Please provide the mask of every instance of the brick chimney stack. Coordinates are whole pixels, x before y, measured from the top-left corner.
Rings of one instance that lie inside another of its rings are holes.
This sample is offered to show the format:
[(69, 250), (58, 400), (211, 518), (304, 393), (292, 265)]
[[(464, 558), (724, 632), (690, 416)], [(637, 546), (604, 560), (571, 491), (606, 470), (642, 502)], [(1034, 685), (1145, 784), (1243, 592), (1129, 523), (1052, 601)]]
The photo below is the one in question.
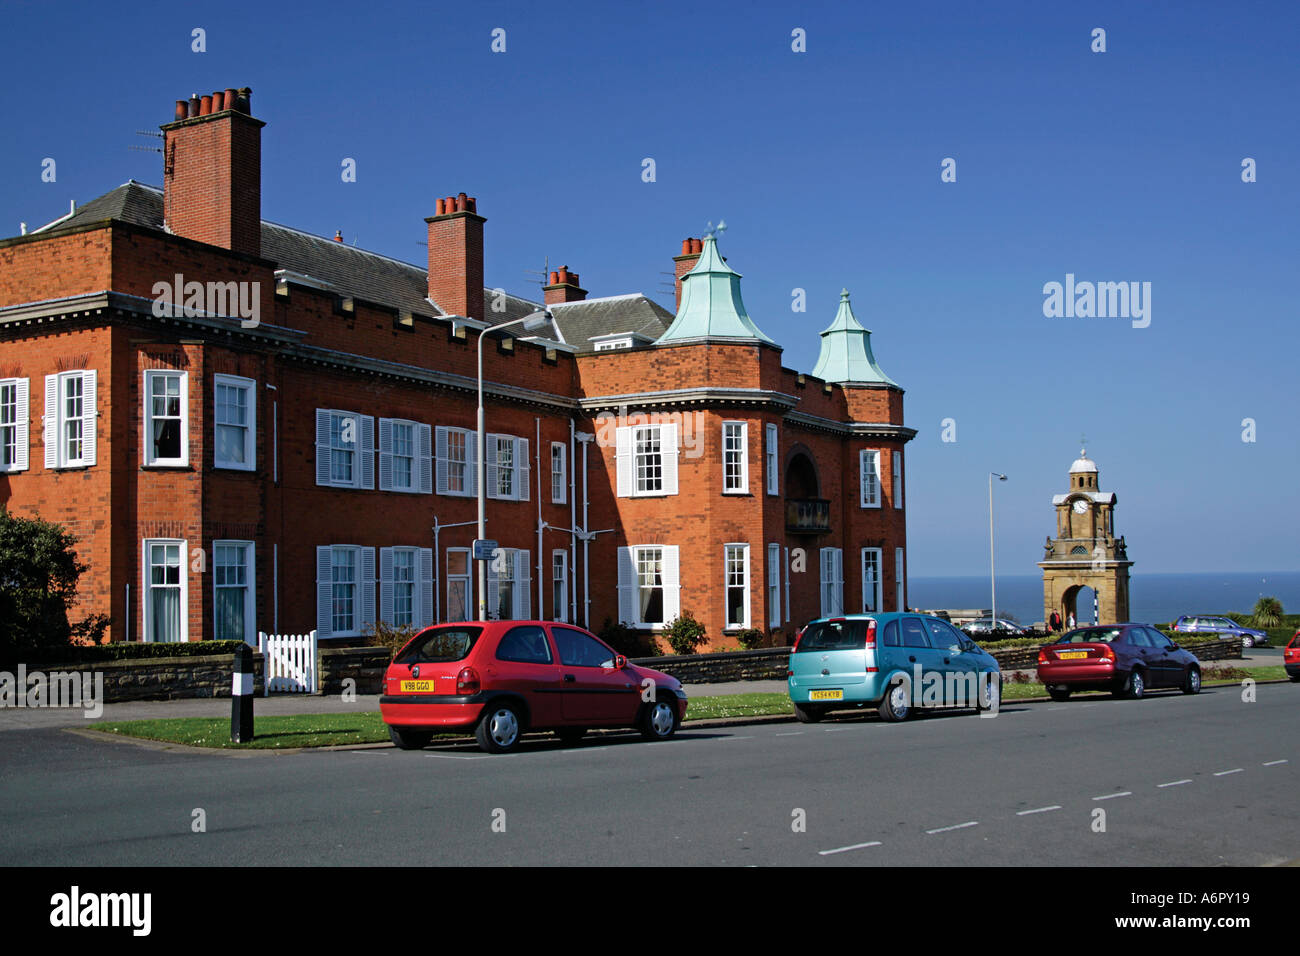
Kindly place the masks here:
[(161, 127), (164, 135), (164, 224), (175, 235), (260, 257), (260, 132), (265, 123), (251, 116), (251, 89), (228, 89), (200, 97), (197, 93), (188, 100), (176, 100), (174, 120)]
[(484, 218), (476, 213), (476, 199), (461, 192), (456, 196), (436, 200), (435, 215), (425, 220), (428, 225), (428, 296), (447, 313), (481, 320), (485, 320), (484, 279)]
[(551, 271), (549, 275), (549, 284), (543, 287), (545, 305), (551, 305), (585, 300), (587, 291), (579, 287), (579, 275), (575, 272), (570, 272), (566, 265), (557, 270)]
[(675, 300), (677, 309), (680, 309), (680, 303), (682, 292), (682, 277), (694, 268), (702, 252), (702, 239), (692, 238), (682, 240), (681, 254), (674, 257), (675, 267)]

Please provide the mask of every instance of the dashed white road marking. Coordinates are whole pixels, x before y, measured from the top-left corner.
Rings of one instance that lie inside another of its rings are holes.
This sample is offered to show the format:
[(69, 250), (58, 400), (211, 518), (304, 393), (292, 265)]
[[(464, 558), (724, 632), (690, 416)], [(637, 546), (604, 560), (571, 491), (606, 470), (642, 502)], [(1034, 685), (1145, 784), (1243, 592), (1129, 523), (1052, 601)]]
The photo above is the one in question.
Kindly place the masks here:
[(1060, 805), (1052, 805), (1028, 810), (1018, 811), (1016, 815), (1021, 816), (1041, 813), (1063, 809)]
[(779, 737), (795, 736), (800, 735), (804, 732), (788, 732), (784, 733), (780, 733), (773, 735)]
[(855, 728), (849, 727), (839, 727), (837, 728), (824, 728), (824, 732), (829, 733), (847, 731)]
[(866, 848), (882, 845), (880, 841), (873, 841), (827, 850), (818, 851), (819, 855), (826, 856)]
[(1193, 782), (1189, 777), (1185, 779), (1163, 783), (1156, 786), (1159, 788), (1164, 788), (1187, 784)]
[(1289, 763), (1287, 759), (1281, 759), (1264, 763), (1263, 766), (1272, 766)]
[(457, 754), (431, 753), (425, 753), (424, 756), (433, 758), (471, 760), (486, 759), (491, 755), (483, 754), (479, 755)]
[(1243, 768), (1235, 768), (1235, 769), (1217, 772), (1213, 774), (1215, 777), (1219, 777), (1237, 773), (1243, 772)]
[(978, 821), (970, 821), (965, 823), (944, 827), (927, 830), (926, 833), (931, 835), (970, 827), (978, 825)]
[(1124, 791), (1120, 792), (1093, 797), (1093, 801), (1099, 801), (1129, 796), (1133, 795), (1131, 791)]
[(733, 740), (742, 740), (755, 739), (751, 734), (747, 736), (726, 736), (715, 738), (715, 739), (720, 741)]

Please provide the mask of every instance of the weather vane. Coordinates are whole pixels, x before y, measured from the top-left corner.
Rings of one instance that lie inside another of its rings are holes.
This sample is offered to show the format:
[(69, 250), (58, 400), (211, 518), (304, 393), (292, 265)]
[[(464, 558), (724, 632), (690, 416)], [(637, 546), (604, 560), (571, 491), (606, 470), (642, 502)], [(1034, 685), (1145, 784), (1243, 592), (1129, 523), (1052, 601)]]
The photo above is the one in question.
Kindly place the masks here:
[(707, 237), (718, 238), (718, 234), (726, 231), (727, 226), (724, 220), (719, 220), (716, 228), (711, 221), (708, 224), (708, 228), (704, 235)]
[(1086, 435), (1081, 435), (1081, 443), (1082, 447), (1081, 452), (1081, 457), (1086, 457), (1086, 446), (1087, 442)]

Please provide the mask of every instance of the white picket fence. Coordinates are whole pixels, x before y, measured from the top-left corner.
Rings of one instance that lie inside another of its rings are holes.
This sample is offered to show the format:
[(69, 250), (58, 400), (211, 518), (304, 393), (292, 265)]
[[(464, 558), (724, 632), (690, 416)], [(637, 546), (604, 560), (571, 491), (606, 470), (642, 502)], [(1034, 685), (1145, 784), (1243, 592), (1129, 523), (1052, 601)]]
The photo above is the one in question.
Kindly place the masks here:
[(317, 634), (314, 630), (307, 634), (299, 635), (269, 635), (263, 632), (258, 633), (258, 650), (263, 654), (265, 670), (264, 696), (273, 691), (295, 693), (317, 693), (319, 676), (317, 670)]

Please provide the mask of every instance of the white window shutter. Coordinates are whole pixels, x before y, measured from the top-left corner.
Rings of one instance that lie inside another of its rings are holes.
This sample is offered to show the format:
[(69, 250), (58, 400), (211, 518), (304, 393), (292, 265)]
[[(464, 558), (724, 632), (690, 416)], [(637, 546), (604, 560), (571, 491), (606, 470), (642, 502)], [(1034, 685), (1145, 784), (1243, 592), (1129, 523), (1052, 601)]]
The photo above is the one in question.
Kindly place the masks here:
[(678, 495), (678, 433), (676, 424), (665, 424), (660, 427), (661, 445), (663, 472), (663, 493), (667, 495)]
[(498, 576), (494, 567), (495, 561), (490, 560), (486, 562), (487, 603), (487, 617), (490, 621), (498, 618), (499, 586)]
[(632, 497), (635, 490), (633, 452), (633, 439), (634, 429), (629, 426), (616, 428), (616, 464), (617, 486), (616, 492), (618, 497)]
[(431, 426), (421, 424), (416, 426), (417, 438), (417, 448), (419, 459), (419, 492), (425, 494), (432, 494), (432, 453)]
[(59, 454), (58, 374), (45, 376), (44, 456), (46, 469), (58, 468)]
[(359, 416), (360, 422), (360, 434), (358, 444), (357, 453), (360, 463), (360, 487), (366, 489), (374, 489), (374, 447), (375, 443), (374, 426), (374, 418), (370, 416)]
[(332, 637), (333, 589), (332, 568), (332, 550), (328, 545), (316, 548), (317, 558), (317, 620), (316, 627), (318, 639)]
[(516, 499), (522, 501), (530, 500), (530, 490), (529, 486), (530, 478), (529, 443), (527, 438), (516, 439), (515, 453), (516, 459)]
[(360, 551), (361, 560), (359, 573), (360, 595), (360, 613), (357, 623), (359, 632), (366, 623), (374, 623), (376, 619), (375, 595), (375, 547), (362, 547)]
[(620, 547), (617, 556), (619, 615), (619, 623), (624, 624), (640, 623), (638, 586), (634, 550), (629, 547)]
[(331, 414), (329, 410), (317, 408), (316, 413), (316, 485), (331, 485), (331, 461), (330, 436)]
[(25, 378), (17, 380), (16, 387), (16, 453), (15, 470), (22, 471), (27, 470), (29, 466), (29, 380)]
[(444, 495), (448, 493), (448, 464), (447, 457), (448, 453), (447, 428), (438, 426), (435, 433), (435, 458), (436, 490), (438, 494)]
[(892, 477), (894, 492), (894, 507), (901, 510), (903, 506), (902, 453), (895, 450), (892, 454)]
[(833, 549), (834, 560), (834, 612), (838, 615), (844, 614), (844, 603), (843, 599), (844, 591), (843, 566), (842, 562), (843, 554), (842, 549)]
[(496, 498), (498, 485), (497, 445), (496, 443), (497, 435), (488, 433), (485, 437), (486, 480), (486, 498)]
[(679, 546), (663, 545), (661, 549), (663, 558), (662, 563), (663, 597), (664, 618), (665, 624), (680, 615), (680, 591)]
[(379, 423), (379, 490), (392, 490), (392, 420), (380, 418)]
[(380, 582), (380, 620), (391, 625), (393, 621), (394, 591), (394, 561), (392, 548), (381, 548), (379, 552)]
[(433, 551), (429, 548), (422, 548), (418, 550), (419, 576), (419, 608), (416, 619), (418, 626), (424, 626), (434, 623), (434, 606)]
[(519, 620), (527, 620), (531, 618), (531, 597), (530, 552), (526, 549), (520, 549), (513, 552), (515, 586), (514, 590), (515, 618)]
[(466, 431), (466, 452), (467, 468), (469, 472), (469, 479), (467, 483), (468, 490), (467, 495), (474, 498), (478, 493), (479, 475), (479, 459), (476, 433)]
[(83, 372), (83, 436), (82, 443), (83, 465), (96, 465), (97, 386), (97, 371), (93, 369)]

